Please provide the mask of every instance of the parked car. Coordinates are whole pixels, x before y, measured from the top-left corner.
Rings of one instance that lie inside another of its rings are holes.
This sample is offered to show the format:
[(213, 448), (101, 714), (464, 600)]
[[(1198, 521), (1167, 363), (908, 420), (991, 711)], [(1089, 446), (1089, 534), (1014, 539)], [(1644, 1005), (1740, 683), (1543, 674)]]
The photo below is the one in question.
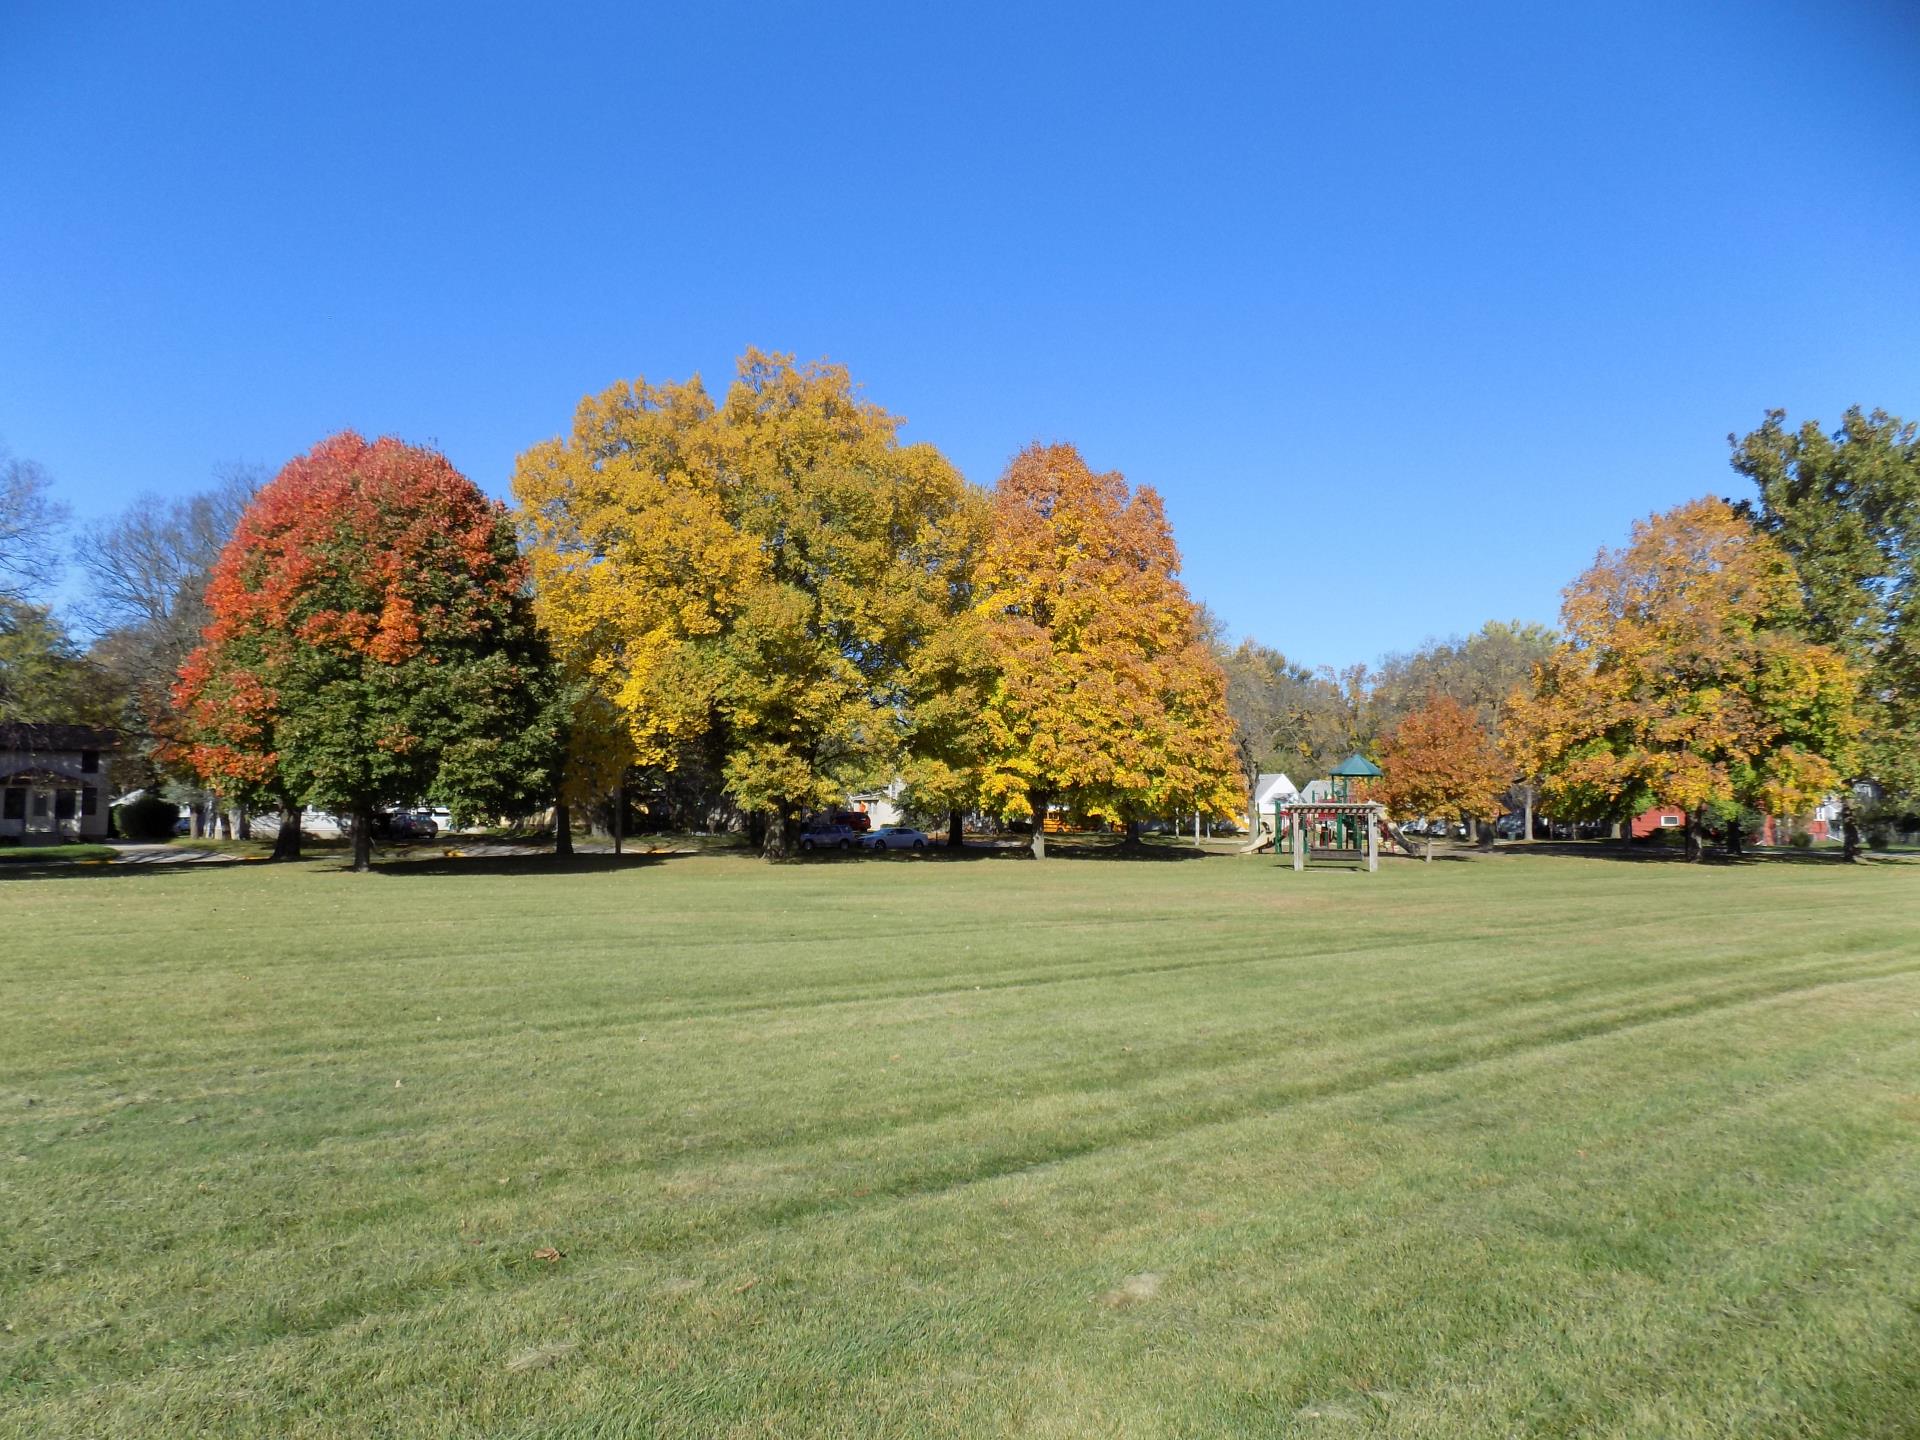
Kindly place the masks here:
[(864, 812), (850, 811), (840, 811), (832, 814), (829, 818), (830, 823), (844, 825), (858, 835), (869, 831), (872, 823), (870, 815)]
[(800, 849), (804, 851), (833, 848), (842, 849), (851, 849), (855, 842), (855, 833), (848, 825), (816, 820), (801, 831), (798, 841)]
[(1506, 814), (1499, 817), (1495, 826), (1498, 837), (1502, 839), (1518, 839), (1523, 837), (1525, 826), (1524, 816), (1519, 814)]
[(930, 839), (925, 833), (913, 827), (901, 825), (883, 826), (858, 839), (865, 848), (874, 850), (907, 848), (919, 850), (927, 847)]
[(390, 840), (431, 840), (437, 836), (439, 828), (430, 811), (396, 810), (378, 814), (374, 817), (373, 828), (375, 835)]

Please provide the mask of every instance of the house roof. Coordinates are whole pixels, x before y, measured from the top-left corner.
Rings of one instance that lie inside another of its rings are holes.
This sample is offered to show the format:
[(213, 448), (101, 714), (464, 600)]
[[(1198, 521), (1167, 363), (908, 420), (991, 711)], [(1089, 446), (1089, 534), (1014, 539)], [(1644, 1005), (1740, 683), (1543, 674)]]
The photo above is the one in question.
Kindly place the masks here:
[(1362, 755), (1357, 752), (1351, 755), (1331, 772), (1332, 776), (1349, 777), (1380, 777), (1384, 774), (1380, 769)]
[(0, 724), (0, 751), (30, 752), (104, 750), (115, 750), (120, 742), (117, 732), (85, 725), (49, 723)]

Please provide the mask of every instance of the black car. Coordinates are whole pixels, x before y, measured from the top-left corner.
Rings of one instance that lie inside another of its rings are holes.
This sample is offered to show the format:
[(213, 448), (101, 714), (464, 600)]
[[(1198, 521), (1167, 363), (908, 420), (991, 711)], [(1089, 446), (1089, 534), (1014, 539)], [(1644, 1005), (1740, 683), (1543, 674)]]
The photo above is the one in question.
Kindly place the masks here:
[(378, 814), (374, 819), (373, 829), (376, 836), (389, 840), (432, 840), (438, 835), (438, 826), (428, 811), (395, 810)]

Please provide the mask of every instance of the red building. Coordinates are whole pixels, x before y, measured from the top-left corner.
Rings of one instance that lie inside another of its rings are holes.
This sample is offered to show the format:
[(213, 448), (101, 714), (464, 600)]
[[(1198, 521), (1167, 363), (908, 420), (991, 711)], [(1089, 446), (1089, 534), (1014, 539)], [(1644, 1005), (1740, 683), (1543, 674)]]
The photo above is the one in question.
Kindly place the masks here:
[[(1655, 806), (1634, 818), (1631, 834), (1637, 839), (1645, 838), (1665, 829), (1684, 830), (1685, 812), (1676, 806)], [(1830, 824), (1830, 804), (1823, 804), (1816, 810), (1815, 815), (1796, 828), (1816, 841), (1831, 838), (1835, 831)], [(1767, 816), (1758, 835), (1749, 837), (1756, 845), (1769, 846), (1784, 842), (1790, 828), (1786, 823)]]

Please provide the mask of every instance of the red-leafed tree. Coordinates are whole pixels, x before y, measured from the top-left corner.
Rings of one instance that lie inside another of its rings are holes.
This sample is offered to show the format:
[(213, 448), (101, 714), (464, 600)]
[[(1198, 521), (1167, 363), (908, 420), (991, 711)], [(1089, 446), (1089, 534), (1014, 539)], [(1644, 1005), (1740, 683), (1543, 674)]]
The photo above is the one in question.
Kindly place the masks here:
[(468, 814), (517, 809), (549, 795), (562, 738), (551, 665), (534, 628), (525, 572), (508, 515), (435, 451), (343, 431), (292, 461), (253, 499), (216, 566), (205, 597), (211, 619), (174, 692), (178, 728), (172, 751), (224, 794), (278, 802), (285, 831), (297, 831), (297, 807), (309, 804), (354, 817), (354, 868), (370, 860), (370, 817), (377, 807), (432, 797)]

